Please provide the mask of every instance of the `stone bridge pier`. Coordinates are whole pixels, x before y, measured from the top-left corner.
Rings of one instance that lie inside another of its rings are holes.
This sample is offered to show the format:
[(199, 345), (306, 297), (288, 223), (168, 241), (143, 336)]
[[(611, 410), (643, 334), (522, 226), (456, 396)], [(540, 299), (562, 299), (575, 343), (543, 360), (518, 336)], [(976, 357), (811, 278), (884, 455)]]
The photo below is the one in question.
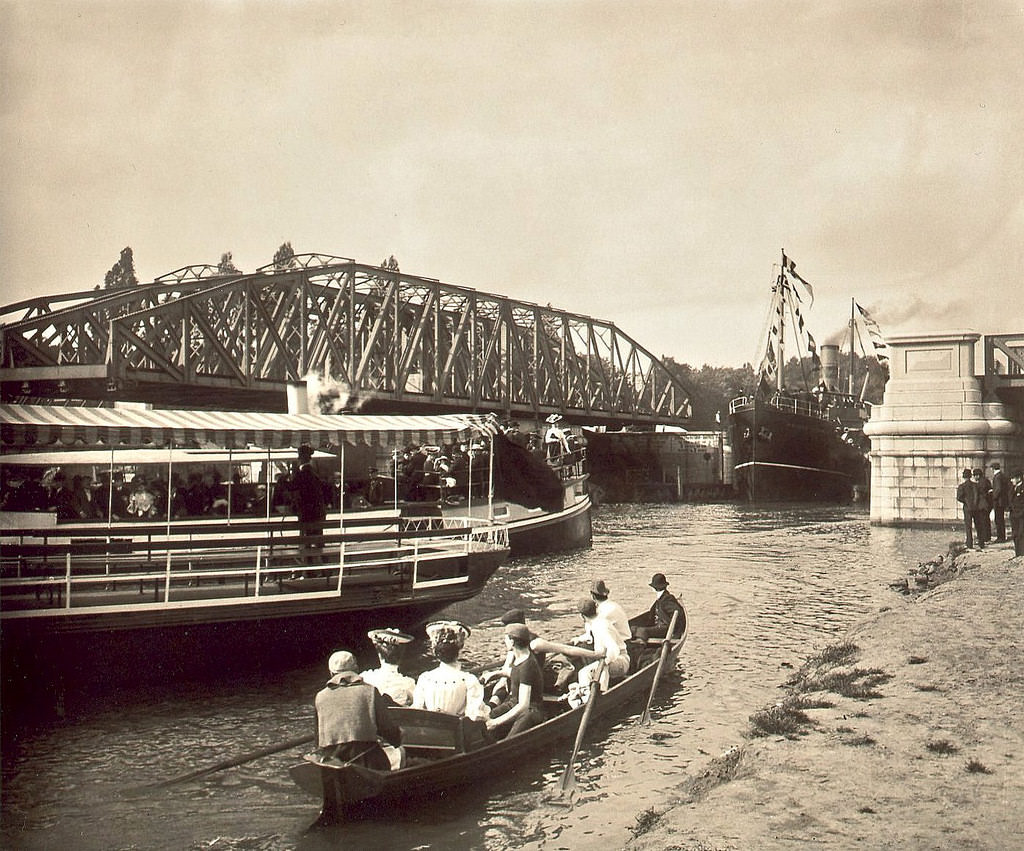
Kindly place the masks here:
[(1024, 467), (1024, 424), (1021, 409), (986, 395), (984, 379), (975, 375), (975, 353), (980, 335), (972, 332), (901, 336), (886, 339), (890, 355), (890, 375), (881, 405), (875, 406), (864, 430), (871, 440), (870, 523), (897, 526), (953, 525), (963, 516), (954, 495), (964, 468), (986, 467), (997, 460), (1006, 473)]

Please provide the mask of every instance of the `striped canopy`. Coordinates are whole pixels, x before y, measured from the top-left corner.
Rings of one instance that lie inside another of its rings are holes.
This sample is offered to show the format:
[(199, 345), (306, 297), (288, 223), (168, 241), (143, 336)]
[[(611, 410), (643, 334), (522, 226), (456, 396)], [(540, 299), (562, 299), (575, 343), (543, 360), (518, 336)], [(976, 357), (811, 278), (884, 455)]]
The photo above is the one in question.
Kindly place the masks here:
[(419, 416), (383, 416), (336, 414), (282, 414), (276, 413), (158, 410), (127, 408), (99, 408), (4, 404), (0, 406), (0, 439), (5, 454), (40, 447), (152, 447), (196, 445), (241, 448), (249, 446), (285, 448), (307, 444), (315, 448), (339, 446), (341, 442), (391, 446), (459, 441), (481, 434), (494, 435), (498, 423), (493, 415), (456, 414)]

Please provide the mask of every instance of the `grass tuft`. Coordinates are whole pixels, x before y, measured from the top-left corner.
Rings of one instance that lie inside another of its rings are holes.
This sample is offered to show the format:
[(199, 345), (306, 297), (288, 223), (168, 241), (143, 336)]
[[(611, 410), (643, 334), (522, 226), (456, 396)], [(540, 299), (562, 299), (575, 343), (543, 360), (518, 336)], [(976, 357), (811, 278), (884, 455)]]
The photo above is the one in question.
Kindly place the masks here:
[(974, 773), (991, 774), (994, 772), (982, 763), (974, 759), (969, 759), (966, 764), (965, 769), (968, 773)]
[(851, 746), (868, 746), (877, 744), (877, 740), (867, 734), (843, 740), (844, 744)]
[(660, 820), (661, 816), (652, 806), (635, 816), (636, 825), (629, 828), (634, 838), (642, 835), (652, 829)]
[(831, 671), (808, 681), (804, 691), (830, 691), (845, 697), (860, 699), (868, 699), (877, 698), (882, 696), (876, 687), (890, 680), (892, 676), (877, 668), (871, 669), (854, 668), (848, 671)]
[(939, 740), (926, 743), (926, 747), (930, 752), (942, 755), (951, 755), (957, 753), (959, 749), (956, 745), (946, 740)]
[(915, 684), (915, 688), (919, 691), (924, 692), (938, 692), (942, 690), (938, 686), (931, 684)]
[(859, 813), (868, 814), (874, 814), (877, 812), (872, 808), (866, 805), (859, 808), (858, 811)]
[(925, 657), (913, 655), (908, 658), (908, 664), (915, 665), (924, 664), (929, 660)]
[(756, 712), (749, 717), (751, 724), (750, 735), (756, 737), (779, 735), (792, 739), (807, 733), (807, 727), (813, 726), (813, 720), (800, 708), (800, 699), (791, 697), (778, 704)]

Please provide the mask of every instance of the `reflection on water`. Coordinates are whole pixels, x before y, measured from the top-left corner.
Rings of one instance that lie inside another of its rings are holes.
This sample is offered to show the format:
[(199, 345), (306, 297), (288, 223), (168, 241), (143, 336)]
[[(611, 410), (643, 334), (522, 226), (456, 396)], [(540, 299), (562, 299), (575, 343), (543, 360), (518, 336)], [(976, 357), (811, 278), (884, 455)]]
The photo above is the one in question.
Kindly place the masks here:
[(553, 793), (572, 746), (517, 765), (494, 765), (494, 781), (412, 808), (369, 814), (336, 829), (306, 832), (318, 807), (286, 777), (301, 749), (270, 756), (166, 789), (148, 785), (313, 731), (311, 699), (327, 675), (319, 668), (197, 686), (168, 683), (111, 706), (96, 705), (66, 723), (22, 731), (3, 753), (3, 845), (10, 848), (282, 849), (577, 848), (597, 842), (621, 848), (638, 813), (659, 805), (686, 769), (738, 743), (750, 713), (774, 697), (786, 670), (836, 638), (857, 618), (899, 600), (885, 586), (909, 567), (944, 550), (954, 532), (870, 528), (864, 514), (840, 507), (605, 506), (595, 512), (592, 550), (517, 561), (502, 569), (479, 597), (452, 607), (447, 613), (474, 626), (463, 658), (467, 665), (493, 664), (501, 653), (499, 614), (511, 607), (525, 608), (533, 628), (547, 636), (566, 638), (580, 631), (576, 605), (594, 578), (603, 578), (628, 613), (647, 609), (654, 595), (647, 584), (653, 572), (664, 572), (690, 612), (690, 635), (679, 664), (655, 700), (655, 724), (641, 728), (637, 715), (594, 723), (577, 765), (578, 793), (571, 810)]

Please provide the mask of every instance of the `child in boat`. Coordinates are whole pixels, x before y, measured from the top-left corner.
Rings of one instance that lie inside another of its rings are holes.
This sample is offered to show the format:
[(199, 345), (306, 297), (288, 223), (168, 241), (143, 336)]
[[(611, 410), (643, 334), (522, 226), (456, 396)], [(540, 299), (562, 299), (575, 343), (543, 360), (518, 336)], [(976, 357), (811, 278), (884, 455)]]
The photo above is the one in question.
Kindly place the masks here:
[(484, 702), (484, 689), (477, 677), (462, 671), (458, 658), (466, 639), (471, 634), (469, 628), (456, 621), (437, 621), (427, 625), (425, 629), (431, 644), (432, 653), (439, 662), (438, 666), (421, 674), (416, 683), (413, 694), (413, 708), (464, 716), (472, 720), (487, 718), (488, 710)]

